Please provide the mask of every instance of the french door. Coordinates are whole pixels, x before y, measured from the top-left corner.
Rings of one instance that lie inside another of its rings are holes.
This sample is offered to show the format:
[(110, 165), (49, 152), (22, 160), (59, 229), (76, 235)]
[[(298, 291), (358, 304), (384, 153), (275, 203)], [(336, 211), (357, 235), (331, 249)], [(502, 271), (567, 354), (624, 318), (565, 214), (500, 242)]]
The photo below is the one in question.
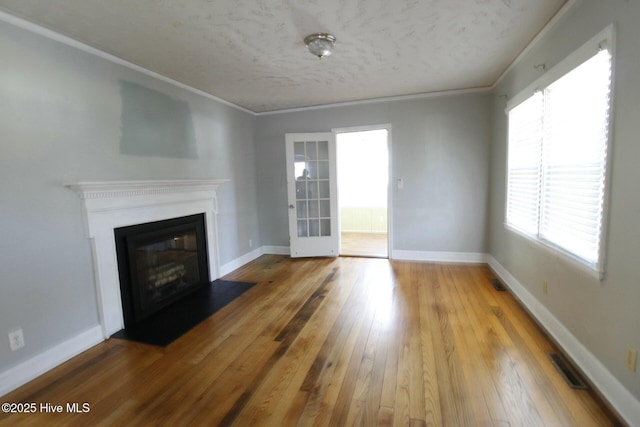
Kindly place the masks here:
[(338, 224), (335, 134), (330, 133), (304, 133), (286, 134), (286, 154), (290, 247), (291, 257), (338, 256), (340, 242)]

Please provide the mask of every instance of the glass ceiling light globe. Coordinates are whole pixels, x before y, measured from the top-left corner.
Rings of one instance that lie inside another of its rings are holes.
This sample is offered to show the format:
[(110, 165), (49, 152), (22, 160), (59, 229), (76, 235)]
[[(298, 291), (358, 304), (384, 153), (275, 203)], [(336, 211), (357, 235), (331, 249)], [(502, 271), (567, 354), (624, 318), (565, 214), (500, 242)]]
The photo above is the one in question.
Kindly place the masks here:
[(304, 42), (307, 47), (311, 53), (321, 59), (326, 56), (331, 55), (336, 39), (333, 35), (325, 33), (316, 33), (305, 37)]

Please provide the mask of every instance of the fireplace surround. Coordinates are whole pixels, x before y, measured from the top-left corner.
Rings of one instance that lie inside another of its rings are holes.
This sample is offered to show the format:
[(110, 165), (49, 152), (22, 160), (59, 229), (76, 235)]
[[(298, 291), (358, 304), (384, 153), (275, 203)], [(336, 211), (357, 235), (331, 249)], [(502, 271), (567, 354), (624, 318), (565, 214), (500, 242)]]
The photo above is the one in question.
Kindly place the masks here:
[(229, 181), (224, 179), (201, 180), (112, 181), (106, 182), (81, 182), (65, 185), (76, 192), (83, 202), (83, 215), (85, 232), (91, 243), (99, 320), (105, 339), (124, 328), (124, 315), (122, 303), (114, 231), (118, 228), (204, 213), (204, 224), (206, 232), (207, 257), (209, 276), (206, 280), (211, 281), (219, 277), (219, 264), (217, 218), (218, 207), (216, 191), (219, 185)]

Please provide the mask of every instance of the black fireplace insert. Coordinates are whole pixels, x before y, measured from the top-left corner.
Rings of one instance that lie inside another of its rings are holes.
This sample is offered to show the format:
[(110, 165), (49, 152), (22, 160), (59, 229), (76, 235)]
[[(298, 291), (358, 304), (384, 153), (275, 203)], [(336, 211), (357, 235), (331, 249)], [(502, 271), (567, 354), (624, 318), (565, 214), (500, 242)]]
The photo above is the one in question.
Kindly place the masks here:
[(115, 229), (115, 236), (125, 328), (131, 327), (152, 314), (189, 294), (209, 284), (209, 276), (204, 213), (189, 216), (119, 228)]

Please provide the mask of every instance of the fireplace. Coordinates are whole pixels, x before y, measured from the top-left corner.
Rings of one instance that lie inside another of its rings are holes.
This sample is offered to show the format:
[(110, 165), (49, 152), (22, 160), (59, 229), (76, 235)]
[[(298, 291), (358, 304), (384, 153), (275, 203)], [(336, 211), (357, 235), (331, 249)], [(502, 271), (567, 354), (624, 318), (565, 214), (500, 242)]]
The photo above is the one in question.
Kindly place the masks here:
[(207, 252), (204, 213), (118, 228), (114, 229), (125, 329), (132, 326), (188, 294), (209, 284), (209, 273), (207, 263)]
[(209, 281), (219, 277), (218, 240), (217, 224), (218, 200), (216, 192), (219, 185), (229, 181), (224, 179), (197, 179), (192, 180), (117, 181), (81, 182), (66, 184), (68, 188), (76, 192), (82, 201), (85, 232), (90, 241), (93, 256), (98, 315), (105, 340), (124, 328), (124, 317), (114, 232), (118, 228), (204, 213), (206, 234), (207, 258)]

